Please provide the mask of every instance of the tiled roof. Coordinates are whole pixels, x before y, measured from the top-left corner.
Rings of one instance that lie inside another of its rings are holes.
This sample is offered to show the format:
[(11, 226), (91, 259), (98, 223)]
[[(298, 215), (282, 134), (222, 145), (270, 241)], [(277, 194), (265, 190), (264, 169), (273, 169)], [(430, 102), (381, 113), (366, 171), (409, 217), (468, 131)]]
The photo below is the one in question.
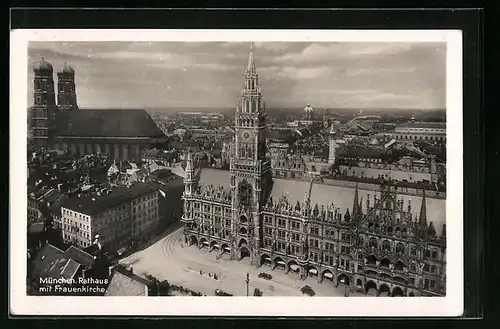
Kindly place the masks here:
[(415, 128), (428, 128), (441, 129), (445, 129), (446, 127), (446, 123), (444, 122), (410, 122), (412, 123), (408, 123), (402, 127)]
[(73, 260), (74, 260), (88, 268), (92, 267), (95, 261), (94, 257), (86, 252), (74, 246), (70, 246), (64, 253), (65, 255)]
[(45, 277), (53, 277), (57, 278), (61, 276), (61, 272), (68, 259), (63, 257), (64, 252), (58, 248), (50, 244), (47, 244), (40, 250), (38, 252), (35, 259), (33, 261), (33, 271), (32, 276), (44, 278)]
[(73, 278), (80, 266), (91, 267), (93, 263), (93, 258), (89, 255), (92, 259), (92, 264), (81, 254), (86, 254), (86, 253), (73, 246), (64, 251), (50, 244), (47, 244), (38, 252), (36, 257), (33, 262), (33, 269), (32, 277), (37, 278), (44, 278), (48, 277), (53, 278)]
[(364, 148), (349, 148), (340, 151), (336, 154), (339, 156), (350, 157), (381, 157), (383, 156), (382, 152), (379, 151), (374, 149)]
[[(311, 203), (313, 207), (317, 203), (319, 208), (322, 205), (327, 206), (332, 203), (344, 213), (348, 209), (352, 210), (354, 197), (354, 188), (336, 186), (334, 185), (314, 183), (311, 192)], [(308, 191), (310, 182), (279, 179), (274, 180), (271, 196), (275, 198), (286, 196), (292, 205), (298, 201), (303, 202)], [(446, 213), (445, 200), (426, 198), (427, 214), (427, 222), (433, 221), (434, 226), (440, 236), (440, 231), (446, 220)], [(422, 198), (417, 196), (400, 195), (399, 198), (403, 197), (406, 203), (410, 199), (414, 215), (419, 211)], [(371, 199), (376, 193), (380, 198), (380, 193), (378, 192), (359, 189), (359, 197), (363, 199), (362, 209), (366, 214), (366, 205), (367, 195), (370, 194)]]
[(96, 214), (119, 205), (127, 201), (158, 190), (157, 184), (136, 182), (131, 187), (122, 186), (112, 189), (110, 194), (103, 194), (99, 196), (95, 195), (72, 196), (65, 201), (62, 206), (65, 208), (69, 209), (89, 215)]
[(64, 267), (61, 272), (61, 276), (65, 278), (73, 278), (76, 273), (80, 267), (82, 265), (72, 259), (69, 259), (66, 263)]
[(141, 109), (79, 109), (81, 110), (70, 111), (65, 115), (59, 117), (54, 132), (55, 136), (76, 137), (162, 137), (164, 135), (154, 121), (146, 111)]
[(105, 296), (147, 296), (148, 287), (145, 280), (138, 280), (137, 276), (131, 277), (127, 275), (120, 273), (120, 271), (115, 271), (108, 286), (106, 291)]
[(202, 186), (208, 186), (208, 185), (230, 187), (230, 171), (210, 168), (202, 168), (200, 172), (199, 184)]
[[(313, 183), (311, 194), (311, 203), (313, 207), (317, 203), (319, 208), (322, 205), (326, 207), (332, 203), (344, 213), (348, 209), (352, 210), (354, 197), (355, 188), (343, 187), (321, 183)], [(302, 181), (279, 179), (273, 179), (273, 185), (270, 197), (279, 198), (286, 196), (291, 204), (295, 204), (298, 200), (301, 204), (304, 200), (309, 189), (310, 182), (306, 181)], [(445, 200), (426, 198), (427, 214), (427, 222), (433, 221), (433, 224), (437, 231), (438, 237), (441, 233), (442, 226), (446, 220), (446, 213)], [(207, 168), (202, 168), (200, 175), (200, 185), (208, 185), (230, 187), (230, 171)], [(400, 195), (399, 198), (403, 197), (406, 201), (411, 200), (412, 207), (414, 214), (419, 211), (422, 198), (417, 196)], [(364, 212), (366, 212), (366, 205), (367, 195), (370, 194), (371, 199), (376, 193), (380, 198), (380, 193), (378, 192), (359, 189), (359, 197), (364, 200), (362, 206)]]

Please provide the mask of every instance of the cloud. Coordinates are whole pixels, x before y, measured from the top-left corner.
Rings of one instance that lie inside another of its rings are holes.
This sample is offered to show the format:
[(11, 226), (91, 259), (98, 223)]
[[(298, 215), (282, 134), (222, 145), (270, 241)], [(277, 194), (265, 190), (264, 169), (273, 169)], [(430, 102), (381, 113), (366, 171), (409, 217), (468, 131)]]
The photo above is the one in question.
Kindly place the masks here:
[[(255, 59), (263, 93), (269, 107), (280, 106), (295, 107), (310, 102), (319, 107), (365, 107), (440, 108), (445, 106), (446, 49), (442, 43), (311, 43), (255, 42)], [(36, 42), (30, 43), (28, 51), (30, 67), (43, 55), (57, 69), (63, 66), (65, 61), (75, 68), (78, 98), (81, 107), (134, 107), (139, 106), (160, 107), (181, 105), (204, 106), (231, 106), (235, 104), (243, 82), (249, 49), (249, 43), (156, 42)], [(32, 103), (32, 69), (28, 77), (29, 90), (28, 101)]]

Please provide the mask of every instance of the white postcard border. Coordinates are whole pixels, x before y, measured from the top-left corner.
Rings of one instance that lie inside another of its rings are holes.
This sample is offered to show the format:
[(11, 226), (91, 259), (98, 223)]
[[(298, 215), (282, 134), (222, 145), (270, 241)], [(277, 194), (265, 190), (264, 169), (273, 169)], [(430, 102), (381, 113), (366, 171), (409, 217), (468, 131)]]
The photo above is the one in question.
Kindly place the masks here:
[[(462, 89), (462, 32), (457, 30), (15, 30), (11, 32), (10, 83), (10, 272), (10, 310), (13, 315), (85, 315), (154, 316), (168, 315), (177, 316), (368, 316), (460, 316), (463, 312), (463, 194)], [(267, 42), (447, 42), (446, 79), (447, 143), (447, 200), (446, 204), (447, 246), (447, 280), (445, 297), (404, 297), (400, 298), (382, 297), (377, 298), (367, 297), (224, 297), (78, 297), (26, 296), (26, 255), (27, 163), (26, 149), (27, 133), (27, 47), (29, 41), (134, 41)]]

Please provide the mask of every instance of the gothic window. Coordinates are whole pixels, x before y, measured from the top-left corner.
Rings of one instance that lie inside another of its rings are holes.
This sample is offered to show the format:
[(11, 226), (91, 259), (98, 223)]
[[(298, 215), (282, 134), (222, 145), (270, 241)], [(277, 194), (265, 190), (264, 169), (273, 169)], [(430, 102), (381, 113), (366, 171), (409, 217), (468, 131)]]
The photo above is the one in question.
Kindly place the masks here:
[(239, 187), (238, 192), (240, 199), (240, 203), (245, 206), (250, 206), (251, 204), (251, 196), (252, 190), (251, 186), (248, 182), (244, 181), (245, 182), (240, 183)]
[(240, 222), (242, 223), (246, 223), (247, 221), (247, 219), (245, 215), (241, 215), (243, 216), (240, 216)]
[(64, 85), (61, 83), (57, 84), (59, 85), (59, 92), (64, 92)]
[(42, 105), (42, 98), (41, 96), (37, 96), (35, 99), (35, 104), (38, 105)]
[(376, 249), (378, 242), (377, 244), (377, 239), (375, 237), (371, 237), (369, 241), (369, 246), (371, 247), (375, 247)]
[(388, 240), (384, 240), (382, 243), (382, 250), (386, 251), (390, 251), (391, 247), (390, 246), (390, 242)]
[(40, 80), (36, 79), (34, 82), (35, 88), (35, 90), (39, 90), (41, 86), (40, 84)]
[(404, 254), (404, 245), (401, 243), (397, 243), (396, 248), (396, 253)]

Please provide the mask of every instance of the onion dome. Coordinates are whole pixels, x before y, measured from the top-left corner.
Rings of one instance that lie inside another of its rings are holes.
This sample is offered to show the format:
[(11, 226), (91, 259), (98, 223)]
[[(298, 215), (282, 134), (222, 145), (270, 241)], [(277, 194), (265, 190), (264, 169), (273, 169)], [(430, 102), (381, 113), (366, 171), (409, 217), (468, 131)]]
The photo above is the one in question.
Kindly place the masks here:
[(53, 71), (53, 66), (42, 57), (40, 61), (36, 63), (33, 67), (34, 71)]
[(60, 73), (73, 74), (75, 73), (74, 69), (65, 62), (65, 63), (62, 69), (59, 71)]
[(306, 107), (304, 109), (305, 112), (312, 112), (313, 110), (313, 108), (312, 108), (310, 103), (308, 103)]

